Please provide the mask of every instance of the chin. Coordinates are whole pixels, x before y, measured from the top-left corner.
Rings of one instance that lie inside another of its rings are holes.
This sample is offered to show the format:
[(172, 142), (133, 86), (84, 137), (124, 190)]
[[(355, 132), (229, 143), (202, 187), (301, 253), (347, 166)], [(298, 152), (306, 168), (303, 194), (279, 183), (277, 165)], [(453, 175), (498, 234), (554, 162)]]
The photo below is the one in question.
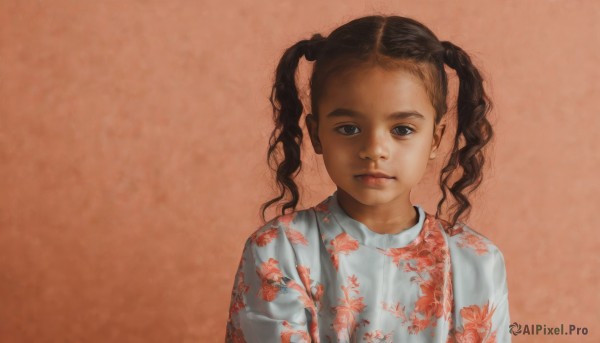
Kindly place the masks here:
[(354, 186), (347, 188), (339, 187), (341, 188), (358, 202), (364, 205), (370, 206), (384, 204), (390, 201), (395, 198), (395, 191), (388, 189), (383, 189), (363, 188)]

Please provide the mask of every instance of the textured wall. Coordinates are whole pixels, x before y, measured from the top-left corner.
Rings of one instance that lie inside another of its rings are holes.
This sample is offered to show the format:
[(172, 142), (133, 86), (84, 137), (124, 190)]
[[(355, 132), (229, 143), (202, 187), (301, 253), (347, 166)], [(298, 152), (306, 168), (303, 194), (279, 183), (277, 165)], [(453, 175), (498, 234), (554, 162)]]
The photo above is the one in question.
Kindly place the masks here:
[[(512, 321), (553, 325), (572, 323), (590, 328), (589, 337), (517, 337), (516, 342), (600, 342), (599, 255), (600, 239), (594, 218), (600, 203), (599, 181), (600, 146), (598, 142), (600, 85), (600, 3), (593, 1), (463, 1), (457, 2), (435, 1), (230, 1), (19, 1), (2, 0), (0, 8), (0, 342), (219, 342), (223, 340), (231, 287), (245, 238), (259, 225), (258, 207), (271, 196), (271, 182), (264, 159), (270, 127), (269, 89), (274, 67), (283, 49), (317, 31), (327, 34), (332, 28), (356, 16), (378, 12), (412, 16), (430, 26), (441, 40), (449, 40), (469, 51), (486, 76), (495, 105), (493, 115), (497, 134), (490, 166), (469, 223), (494, 241), (503, 251), (507, 264)], [(335, 190), (321, 161), (306, 148), (301, 207), (309, 207)], [(433, 212), (438, 199), (434, 167), (413, 194), (413, 200)], [(302, 61), (303, 76), (311, 64)]]

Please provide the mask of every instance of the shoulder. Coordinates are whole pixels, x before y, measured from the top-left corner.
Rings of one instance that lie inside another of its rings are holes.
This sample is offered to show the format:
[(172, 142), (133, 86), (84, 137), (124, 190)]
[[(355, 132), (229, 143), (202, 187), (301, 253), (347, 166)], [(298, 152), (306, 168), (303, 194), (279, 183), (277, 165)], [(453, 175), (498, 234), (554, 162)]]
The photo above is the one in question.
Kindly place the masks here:
[(502, 313), (507, 310), (508, 289), (507, 274), (503, 253), (498, 246), (478, 230), (477, 230), (461, 221), (451, 228), (443, 219), (440, 223), (447, 239), (451, 263), (453, 286), (453, 295), (456, 307), (461, 309), (460, 315), (464, 316), (463, 312), (468, 313), (470, 309), (478, 309), (472, 306), (482, 306), (487, 303), (494, 308), (501, 308), (496, 313)]
[(501, 250), (495, 243), (482, 233), (471, 226), (463, 222), (458, 222), (450, 228), (450, 224), (446, 221), (438, 219), (439, 224), (445, 233), (448, 243), (448, 247), (453, 264), (458, 273), (473, 274), (474, 277), (483, 277), (486, 275), (494, 279), (495, 283), (503, 283), (502, 279), (506, 279), (506, 269), (504, 256)]
[(479, 231), (475, 229), (471, 226), (463, 222), (458, 222), (452, 227), (449, 222), (442, 219), (438, 219), (438, 223), (446, 234), (450, 248), (451, 249), (459, 250), (465, 253), (472, 255), (484, 257), (487, 256), (493, 256), (497, 258), (503, 259), (502, 253), (498, 246), (490, 239)]
[(267, 221), (252, 232), (247, 239), (246, 244), (251, 244), (257, 247), (266, 247), (271, 245), (288, 246), (292, 247), (297, 246), (307, 246), (309, 243), (307, 235), (311, 232), (310, 228), (314, 227), (315, 217), (313, 212), (309, 209), (303, 209), (294, 211), (286, 214), (278, 215)]
[(262, 271), (273, 270), (277, 267), (278, 272), (289, 277), (298, 277), (297, 265), (309, 265), (314, 258), (314, 247), (317, 243), (318, 235), (314, 233), (319, 230), (309, 230), (312, 226), (311, 214), (309, 210), (299, 210), (286, 214), (276, 216), (261, 225), (250, 234), (245, 243), (243, 255), (243, 259)]
[(463, 285), (469, 284), (474, 286), (473, 291), (484, 285), (488, 285), (493, 293), (506, 289), (506, 273), (505, 260), (503, 254), (498, 246), (487, 237), (472, 227), (463, 222), (458, 222), (454, 227), (449, 227), (449, 223), (442, 220), (438, 220), (446, 234), (454, 272), (457, 279), (461, 279)]

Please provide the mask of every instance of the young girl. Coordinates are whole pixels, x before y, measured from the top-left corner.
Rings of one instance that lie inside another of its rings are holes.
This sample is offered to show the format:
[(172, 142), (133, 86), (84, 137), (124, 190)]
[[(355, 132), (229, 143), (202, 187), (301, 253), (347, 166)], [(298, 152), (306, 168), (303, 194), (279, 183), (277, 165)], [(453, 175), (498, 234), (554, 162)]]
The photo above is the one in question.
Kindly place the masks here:
[[(277, 180), (282, 193), (262, 206), (263, 221), (266, 208), (284, 198), (287, 189), (293, 198), (283, 206), (282, 213), (253, 232), (246, 241), (234, 282), (226, 331), (226, 342), (510, 342), (507, 282), (503, 254), (492, 242), (458, 218), (471, 207), (465, 189), (471, 187), (469, 193), (480, 185), (484, 161), (483, 148), (494, 134), (486, 116), (492, 104), (484, 91), (480, 74), (465, 51), (448, 41), (441, 41), (420, 22), (401, 16), (369, 16), (353, 20), (335, 30), (327, 37), (316, 34), (309, 40), (301, 40), (286, 50), (279, 63), (271, 97), (276, 127), (272, 134), (268, 156), (272, 159), (280, 146), (284, 160), (277, 167)], [(301, 145), (303, 136), (300, 121), (303, 110), (295, 81), (296, 68), (303, 57), (314, 63), (310, 84), (312, 113), (306, 116), (305, 121), (315, 153), (322, 155), (328, 174), (338, 188), (333, 194), (309, 209), (295, 210), (299, 196), (294, 177), (301, 166)], [(457, 103), (457, 130), (453, 148), (439, 179), (443, 195), (434, 215), (411, 203), (410, 192), (422, 177), (430, 160), (436, 158), (445, 126), (440, 122), (447, 111), (447, 79), (444, 64), (456, 71), (460, 82)], [(450, 220), (440, 219), (441, 204), (446, 200), (447, 189), (459, 204)], [(463, 174), (451, 185), (448, 180), (460, 165)], [(459, 147), (461, 135), (465, 145)]]

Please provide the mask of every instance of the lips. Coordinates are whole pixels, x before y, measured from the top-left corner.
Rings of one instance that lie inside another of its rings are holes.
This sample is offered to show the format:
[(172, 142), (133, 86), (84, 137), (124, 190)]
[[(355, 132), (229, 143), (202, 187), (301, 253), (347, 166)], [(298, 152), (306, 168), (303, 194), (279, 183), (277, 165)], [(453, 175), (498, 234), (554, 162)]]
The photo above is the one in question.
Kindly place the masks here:
[(364, 176), (369, 176), (379, 178), (386, 178), (391, 179), (395, 178), (383, 172), (377, 171), (373, 172), (370, 172), (362, 174), (356, 175), (357, 177)]
[(356, 175), (355, 177), (357, 181), (361, 183), (361, 185), (366, 187), (373, 188), (381, 189), (381, 188), (389, 186), (393, 182), (395, 182), (395, 178), (388, 175), (388, 174), (381, 172), (370, 172), (364, 174)]

